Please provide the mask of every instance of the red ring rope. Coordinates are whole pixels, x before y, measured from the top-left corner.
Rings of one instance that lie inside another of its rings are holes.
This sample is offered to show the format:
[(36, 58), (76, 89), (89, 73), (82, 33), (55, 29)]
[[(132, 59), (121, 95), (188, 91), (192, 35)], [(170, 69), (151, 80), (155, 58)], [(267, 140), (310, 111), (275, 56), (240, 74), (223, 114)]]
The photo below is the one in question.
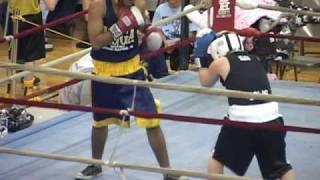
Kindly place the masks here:
[[(249, 37), (266, 37), (283, 39), (287, 39), (300, 41), (319, 42), (320, 42), (320, 38), (308, 37), (299, 36), (287, 35), (276, 34), (264, 33), (260, 33), (259, 35), (251, 33), (244, 33), (240, 30), (235, 32), (240, 34), (238, 35)], [(195, 38), (190, 38), (190, 39), (178, 41), (173, 45), (154, 51), (142, 56), (142, 59), (146, 61), (153, 57), (158, 56), (168, 50), (174, 49), (180, 47), (184, 47), (193, 42), (197, 39)]]
[[(83, 16), (84, 15), (88, 13), (88, 10), (84, 10), (74, 14), (57, 19), (49, 23), (41, 25), (42, 26), (32, 28), (28, 30), (13, 35), (13, 37), (19, 39), (28, 36), (28, 35), (42, 31), (47, 28), (55, 26), (61, 24), (77, 17)], [(244, 33), (240, 30), (236, 32), (243, 36), (260, 37), (268, 37), (284, 39), (297, 40), (313, 42), (320, 42), (320, 38), (308, 37), (299, 36), (287, 35), (273, 34), (265, 33), (261, 33), (258, 35), (256, 34)], [(146, 60), (159, 55), (163, 53), (168, 50), (186, 46), (190, 43), (196, 41), (194, 40), (196, 39), (192, 38), (191, 39), (180, 41), (173, 45), (168, 47), (159, 49), (160, 50), (155, 51), (143, 56), (142, 59)], [(7, 41), (4, 37), (0, 39), (0, 44)]]
[(240, 30), (235, 30), (235, 32), (242, 36), (251, 37), (268, 37), (272, 38), (285, 39), (301, 41), (316, 42), (320, 42), (320, 38), (310, 37), (299, 36), (289, 35), (276, 34), (264, 33), (261, 32), (258, 34), (244, 32)]
[[(183, 122), (196, 123), (215, 125), (224, 125), (230, 127), (238, 128), (255, 129), (263, 129), (277, 131), (286, 131), (306, 133), (315, 134), (320, 134), (320, 129), (314, 128), (301, 127), (293, 126), (282, 126), (269, 124), (257, 123), (238, 122), (225, 120), (214, 119), (210, 118), (196, 117), (185, 116), (159, 113), (155, 113), (135, 111), (129, 111), (130, 115), (142, 117), (147, 118), (156, 118), (165, 119)], [(72, 110), (90, 112), (102, 113), (106, 113), (116, 115), (120, 115), (120, 110), (118, 109), (101, 108), (97, 107), (92, 107), (76, 105), (59, 104), (44, 102), (39, 102), (20, 99), (0, 98), (0, 102), (8, 104), (16, 104), (23, 105), (40, 107), (67, 110)]]
[[(134, 111), (130, 111), (130, 115), (138, 116), (148, 118), (155, 118), (168, 119), (177, 121), (198, 123), (207, 124), (223, 125), (232, 127), (243, 128), (249, 128), (266, 129), (280, 131), (288, 131), (309, 133), (320, 134), (320, 129), (299, 127), (293, 126), (279, 126), (264, 124), (249, 123), (243, 122), (227, 121), (215, 119), (195, 117), (184, 116), (178, 115), (164, 114), (141, 112)], [(11, 104), (17, 104), (33, 106), (53, 108), (68, 110), (78, 110), (90, 112), (97, 112), (104, 113), (117, 114), (118, 116), (120, 110), (102, 108), (71, 105), (58, 104), (39, 102), (28, 101), (23, 99), (28, 99), (34, 97), (63, 88), (64, 87), (78, 82), (78, 80), (73, 80), (66, 83), (61, 84), (55, 87), (48, 88), (41, 91), (33, 94), (22, 99), (17, 100), (5, 98), (0, 98), (0, 102)], [(39, 32), (47, 28), (55, 26), (80, 16), (82, 16), (89, 11), (85, 10), (56, 20), (38, 27), (32, 28), (23, 32), (13, 35), (15, 38), (19, 39), (34, 33)], [(252, 34), (240, 34), (245, 36), (264, 37), (269, 37), (285, 39), (298, 40), (314, 42), (320, 42), (319, 38), (286, 35), (274, 34), (262, 33), (258, 35)], [(187, 40), (180, 41), (171, 46), (164, 48), (158, 50), (150, 53), (142, 57), (144, 59), (149, 59), (171, 49), (185, 46), (196, 40), (194, 39), (189, 39)], [(6, 38), (0, 39), (0, 43), (6, 42)]]
[(158, 56), (163, 53), (167, 51), (168, 50), (175, 49), (179, 47), (183, 47), (188, 45), (196, 40), (195, 38), (192, 38), (188, 39), (179, 41), (174, 44), (170, 46), (168, 46), (164, 48), (162, 48), (158, 50), (154, 51), (142, 56), (143, 61), (144, 60), (147, 60), (153, 57)]
[(59, 90), (65, 87), (70, 86), (79, 82), (83, 80), (72, 79), (74, 80), (72, 80), (59, 84), (46, 88), (31, 94), (24, 97), (21, 99), (29, 99), (40, 96), (44, 94), (51, 93), (55, 91)]
[[(88, 10), (84, 10), (68, 16), (66, 16), (62, 18), (57, 19), (49, 23), (41, 25), (42, 26), (32, 28), (25, 31), (21, 32), (17, 34), (14, 34), (13, 37), (19, 39), (27, 36), (31, 34), (39, 32), (51, 27), (56, 26), (63, 23), (73, 19), (77, 17), (83, 16), (84, 15), (88, 13)], [(6, 40), (5, 38), (1, 38), (0, 40), (0, 44), (4, 42), (6, 42)]]

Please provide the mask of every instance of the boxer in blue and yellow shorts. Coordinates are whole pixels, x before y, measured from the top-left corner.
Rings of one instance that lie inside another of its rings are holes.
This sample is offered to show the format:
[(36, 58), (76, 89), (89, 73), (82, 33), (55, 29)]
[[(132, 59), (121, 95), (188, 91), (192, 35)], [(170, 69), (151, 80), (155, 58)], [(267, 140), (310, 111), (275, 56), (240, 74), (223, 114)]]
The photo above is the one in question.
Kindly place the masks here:
[[(144, 0), (97, 0), (91, 2), (88, 19), (88, 27), (89, 37), (92, 44), (92, 48), (91, 55), (94, 61), (94, 69), (93, 73), (98, 76), (113, 77), (118, 77), (137, 80), (145, 80), (145, 75), (142, 68), (139, 55), (141, 51), (138, 41), (137, 29), (144, 25), (145, 18), (143, 11)], [(117, 85), (92, 81), (92, 103), (94, 107), (98, 107), (118, 109), (131, 109), (134, 103), (133, 110), (147, 112), (157, 112), (156, 104), (149, 88), (141, 87), (135, 87), (128, 85)], [(125, 119), (124, 124), (121, 116), (99, 113), (94, 113), (93, 117), (94, 121), (92, 131), (92, 158), (97, 159), (102, 159), (105, 144), (108, 132), (108, 126), (112, 124), (120, 124), (129, 127), (129, 119)], [(170, 165), (164, 136), (160, 127), (160, 119), (145, 119), (137, 117), (137, 126), (146, 128), (147, 135), (149, 142), (158, 162), (161, 167), (169, 167)], [(75, 177), (78, 179), (89, 179), (100, 174), (102, 170), (101, 166), (93, 165), (89, 165)], [(169, 175), (165, 175), (163, 180), (174, 180), (176, 178)], [(133, 6), (134, 2), (136, 6)]]
[[(92, 82), (92, 102), (93, 106), (100, 107), (110, 108), (115, 109), (131, 109), (134, 103), (134, 109), (131, 110), (146, 112), (157, 112), (157, 107), (155, 102), (157, 102), (158, 107), (160, 108), (160, 102), (154, 100), (149, 88), (141, 87), (136, 87), (135, 97), (133, 97), (134, 93), (134, 87), (130, 85), (109, 84), (98, 82)], [(145, 76), (144, 72), (141, 67), (140, 62), (140, 57), (141, 56), (137, 55), (127, 61), (118, 63), (112, 63), (104, 62), (96, 60), (94, 62), (95, 66), (94, 73), (100, 76), (113, 76), (130, 79), (141, 80), (145, 80)], [(106, 126), (112, 124), (120, 124), (122, 117), (109, 114), (94, 113), (94, 127), (101, 127)], [(138, 127), (151, 128), (156, 127), (160, 125), (160, 119), (147, 119), (138, 117), (136, 118)], [(124, 126), (129, 128), (129, 119), (125, 119)]]

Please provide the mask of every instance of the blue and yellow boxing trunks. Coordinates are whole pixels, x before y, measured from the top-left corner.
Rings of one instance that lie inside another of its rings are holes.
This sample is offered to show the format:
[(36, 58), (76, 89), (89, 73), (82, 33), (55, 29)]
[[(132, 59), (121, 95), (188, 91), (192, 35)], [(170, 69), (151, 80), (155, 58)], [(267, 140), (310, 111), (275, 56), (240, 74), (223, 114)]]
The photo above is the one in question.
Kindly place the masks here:
[[(92, 82), (91, 86), (92, 94), (92, 106), (97, 107), (109, 108), (116, 109), (131, 109), (133, 102), (134, 86), (130, 85), (125, 85), (109, 84), (93, 81)], [(136, 93), (134, 101), (134, 110), (144, 112), (158, 112), (157, 107), (160, 103), (158, 101), (157, 106), (149, 88), (141, 87), (136, 87)], [(97, 128), (107, 126), (113, 124), (122, 125), (125, 127), (130, 127), (129, 118), (125, 119), (124, 125), (121, 121), (122, 118), (119, 114), (119, 116), (111, 114), (93, 113), (94, 118), (94, 122), (93, 126)], [(149, 119), (137, 117), (137, 126), (140, 127), (149, 128), (156, 127), (160, 125), (160, 119)], [(145, 76), (144, 72), (141, 67), (139, 70), (133, 73), (126, 75), (117, 77), (130, 79), (141, 80), (145, 80)]]

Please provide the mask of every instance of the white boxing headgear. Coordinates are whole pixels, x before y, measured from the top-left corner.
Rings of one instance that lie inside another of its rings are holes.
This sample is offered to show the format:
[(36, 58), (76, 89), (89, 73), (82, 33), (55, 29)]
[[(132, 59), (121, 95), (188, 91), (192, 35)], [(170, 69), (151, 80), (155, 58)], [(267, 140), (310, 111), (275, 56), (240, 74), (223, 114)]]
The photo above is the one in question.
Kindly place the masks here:
[(227, 54), (227, 53), (235, 51), (243, 51), (244, 49), (243, 43), (242, 42), (242, 38), (238, 35), (234, 33), (227, 33), (223, 34), (214, 40), (209, 46), (208, 49), (208, 54), (210, 54), (211, 55), (213, 59), (215, 59), (226, 56)]

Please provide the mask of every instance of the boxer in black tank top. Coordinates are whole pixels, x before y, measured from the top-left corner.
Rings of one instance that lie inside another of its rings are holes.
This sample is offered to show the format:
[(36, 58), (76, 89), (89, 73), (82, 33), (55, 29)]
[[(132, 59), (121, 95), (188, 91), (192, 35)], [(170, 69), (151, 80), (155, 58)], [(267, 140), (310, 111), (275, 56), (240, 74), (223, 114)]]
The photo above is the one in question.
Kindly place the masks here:
[[(224, 165), (240, 176), (244, 176), (255, 154), (264, 179), (276, 179), (291, 180), (295, 179), (292, 167), (286, 160), (286, 145), (285, 140), (286, 132), (272, 131), (268, 130), (246, 129), (223, 126), (221, 130), (212, 155), (209, 159), (208, 167), (209, 173), (218, 174), (223, 174)], [(211, 43), (208, 50), (211, 56), (214, 60), (208, 68), (201, 68), (199, 72), (200, 80), (202, 86), (211, 87), (220, 79), (226, 89), (243, 91), (262, 94), (271, 94), (271, 89), (266, 72), (256, 56), (251, 55), (244, 51), (240, 38), (237, 34), (229, 33), (220, 36)], [(268, 102), (259, 100), (234, 98), (228, 97), (229, 110), (224, 120), (229, 121), (271, 124), (284, 125), (283, 119), (278, 111), (278, 104), (275, 102)]]

